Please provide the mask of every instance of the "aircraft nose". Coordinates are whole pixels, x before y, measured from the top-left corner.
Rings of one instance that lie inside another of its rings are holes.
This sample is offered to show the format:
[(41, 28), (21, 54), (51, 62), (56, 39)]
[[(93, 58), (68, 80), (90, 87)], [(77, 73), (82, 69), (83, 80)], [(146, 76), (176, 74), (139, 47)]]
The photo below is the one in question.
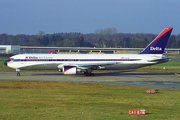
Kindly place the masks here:
[(4, 63), (7, 67), (7, 59)]
[(7, 63), (12, 60), (9, 59), (4, 62), (4, 63), (7, 67)]

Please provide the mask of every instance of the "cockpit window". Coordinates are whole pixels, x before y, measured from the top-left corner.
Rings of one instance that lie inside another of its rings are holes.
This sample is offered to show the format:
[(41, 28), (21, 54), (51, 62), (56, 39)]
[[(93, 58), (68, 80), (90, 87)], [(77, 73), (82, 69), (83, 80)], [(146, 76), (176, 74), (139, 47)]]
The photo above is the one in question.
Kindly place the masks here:
[(15, 60), (13, 59), (15, 58), (10, 58), (11, 61)]

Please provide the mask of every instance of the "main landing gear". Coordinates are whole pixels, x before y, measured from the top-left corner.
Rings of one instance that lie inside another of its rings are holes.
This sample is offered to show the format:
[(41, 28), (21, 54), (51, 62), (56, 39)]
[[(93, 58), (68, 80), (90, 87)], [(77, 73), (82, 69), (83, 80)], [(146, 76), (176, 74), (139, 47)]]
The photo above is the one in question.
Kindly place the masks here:
[(94, 76), (94, 74), (92, 73), (88, 73), (84, 72), (84, 75), (89, 76)]
[(94, 74), (92, 72), (91, 74), (92, 70), (90, 69), (87, 70), (87, 68), (84, 73), (84, 75), (89, 76), (94, 76)]
[(16, 69), (17, 75), (18, 76), (20, 76), (20, 69)]

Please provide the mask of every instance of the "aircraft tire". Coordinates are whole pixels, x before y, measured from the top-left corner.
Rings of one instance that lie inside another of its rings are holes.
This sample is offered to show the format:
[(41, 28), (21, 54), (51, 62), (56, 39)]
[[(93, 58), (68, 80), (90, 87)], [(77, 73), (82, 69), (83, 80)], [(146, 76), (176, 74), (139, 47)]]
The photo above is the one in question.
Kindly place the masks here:
[(87, 73), (84, 75), (89, 76), (94, 76), (94, 74), (92, 73)]
[(17, 72), (17, 76), (20, 76), (20, 74), (21, 73)]

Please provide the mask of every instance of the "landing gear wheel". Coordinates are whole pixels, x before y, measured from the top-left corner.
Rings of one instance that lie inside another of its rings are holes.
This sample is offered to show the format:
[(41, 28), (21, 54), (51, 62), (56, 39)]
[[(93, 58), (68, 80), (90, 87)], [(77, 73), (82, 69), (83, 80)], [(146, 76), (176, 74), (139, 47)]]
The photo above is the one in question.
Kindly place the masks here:
[(17, 76), (20, 76), (20, 74), (21, 73), (17, 72)]
[(84, 75), (89, 76), (94, 76), (94, 74), (92, 73), (87, 73)]
[(91, 76), (95, 76), (93, 75), (95, 74), (91, 73), (90, 72)]
[(20, 76), (20, 69), (16, 69), (17, 75), (18, 76)]

